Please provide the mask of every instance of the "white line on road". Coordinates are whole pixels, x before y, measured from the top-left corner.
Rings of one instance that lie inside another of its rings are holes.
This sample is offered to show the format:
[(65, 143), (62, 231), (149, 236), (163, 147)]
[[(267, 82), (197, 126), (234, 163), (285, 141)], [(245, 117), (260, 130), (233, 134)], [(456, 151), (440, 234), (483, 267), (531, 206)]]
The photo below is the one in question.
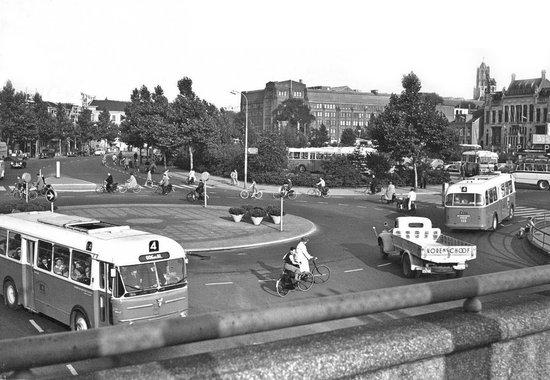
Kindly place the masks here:
[(387, 265), (391, 265), (391, 263), (384, 263), (386, 264), (382, 264), (378, 265), (378, 267), (387, 266)]
[(355, 207), (362, 208), (367, 208), (369, 207), (363, 206), (357, 206)]
[(342, 203), (338, 203), (338, 205), (343, 206), (347, 206), (347, 204)]
[(319, 201), (315, 203), (322, 204), (328, 204), (328, 202), (323, 202)]
[(386, 210), (381, 208), (376, 207), (373, 209), (383, 211)]
[(260, 279), (257, 281), (262, 282), (273, 282), (278, 280), (273, 279), (269, 279), (265, 280)]
[(363, 268), (357, 268), (359, 269), (345, 270), (344, 273), (356, 272), (359, 271), (363, 271)]
[(204, 284), (207, 286), (214, 285), (224, 285), (233, 284), (233, 282), (220, 282), (216, 283), (208, 283)]
[(32, 325), (38, 330), (38, 332), (42, 333), (45, 331), (32, 319), (29, 320)]
[(77, 372), (71, 364), (67, 364), (66, 366), (67, 368), (73, 376), (78, 376), (78, 373)]

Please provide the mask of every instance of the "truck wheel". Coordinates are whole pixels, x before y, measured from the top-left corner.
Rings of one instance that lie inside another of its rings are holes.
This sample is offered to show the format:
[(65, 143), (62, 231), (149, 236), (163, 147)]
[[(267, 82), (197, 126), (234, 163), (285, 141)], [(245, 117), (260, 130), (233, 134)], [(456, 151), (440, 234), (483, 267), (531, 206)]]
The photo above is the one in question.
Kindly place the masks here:
[(492, 231), (496, 231), (498, 227), (498, 218), (496, 214), (493, 217), (492, 221), (491, 228)]
[(402, 269), (403, 275), (407, 278), (413, 278), (418, 277), (417, 271), (411, 269), (411, 263), (408, 254), (404, 254), (403, 256), (402, 263)]
[(388, 257), (388, 253), (384, 251), (383, 243), (381, 242), (380, 241), (379, 245), (381, 257), (384, 259), (387, 259)]

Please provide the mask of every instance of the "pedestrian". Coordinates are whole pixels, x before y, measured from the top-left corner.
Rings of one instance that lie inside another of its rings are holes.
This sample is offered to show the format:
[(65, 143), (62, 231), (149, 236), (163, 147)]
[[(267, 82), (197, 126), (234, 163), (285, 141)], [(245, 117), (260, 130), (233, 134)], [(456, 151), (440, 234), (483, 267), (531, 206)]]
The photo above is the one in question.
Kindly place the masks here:
[(129, 165), (130, 159), (127, 157), (123, 159), (124, 165), (124, 171), (127, 171), (129, 169)]
[(460, 166), (460, 174), (463, 181), (465, 178), (465, 162), (462, 162)]
[(148, 170), (147, 172), (147, 176), (144, 185), (145, 186), (153, 185), (152, 175), (151, 170)]
[(425, 170), (422, 170), (421, 172), (421, 176), (420, 187), (424, 189), (426, 188), (427, 182), (427, 175)]
[(239, 185), (238, 179), (238, 175), (237, 170), (234, 169), (231, 173), (230, 175), (231, 179), (231, 184), (237, 186)]
[(134, 166), (137, 166), (138, 157), (138, 153), (136, 152), (135, 151), (133, 156)]
[(374, 174), (373, 173), (370, 185), (370, 190), (371, 194), (375, 194), (377, 192), (376, 190), (377, 184), (377, 180)]

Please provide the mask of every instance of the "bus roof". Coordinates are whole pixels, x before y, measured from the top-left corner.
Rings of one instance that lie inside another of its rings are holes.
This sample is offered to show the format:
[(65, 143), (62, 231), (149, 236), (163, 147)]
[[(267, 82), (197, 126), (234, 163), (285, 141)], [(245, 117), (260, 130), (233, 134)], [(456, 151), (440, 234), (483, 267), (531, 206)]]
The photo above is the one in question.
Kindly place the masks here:
[(378, 151), (375, 148), (362, 146), (360, 147), (315, 147), (295, 148), (289, 147), (287, 152), (309, 152), (331, 154), (352, 154), (356, 149), (360, 151), (361, 154), (368, 154), (373, 153)]
[[(73, 248), (85, 252), (90, 252), (96, 259), (118, 265), (139, 264), (141, 255), (152, 255), (163, 252), (169, 252), (171, 258), (184, 257), (186, 251), (174, 240), (164, 236), (133, 229), (128, 226), (116, 225), (89, 218), (56, 213), (49, 211), (34, 211), (30, 212), (0, 215), (0, 227), (8, 229), (21, 234)], [(149, 245), (153, 240), (158, 242), (156, 251), (149, 251)], [(87, 250), (88, 243), (91, 243), (91, 250)]]
[[(488, 174), (486, 175), (480, 175), (468, 178), (457, 183), (450, 185), (448, 189), (447, 188), (447, 193), (461, 193), (459, 192), (477, 193), (481, 194), (485, 192), (485, 190), (489, 188), (500, 184), (509, 180), (513, 180), (512, 174)], [(462, 191), (464, 187), (466, 187), (466, 191)]]
[(482, 150), (468, 150), (470, 151), (465, 151), (461, 154), (466, 155), (473, 155), (483, 157), (497, 157), (498, 159), (498, 153), (490, 151)]

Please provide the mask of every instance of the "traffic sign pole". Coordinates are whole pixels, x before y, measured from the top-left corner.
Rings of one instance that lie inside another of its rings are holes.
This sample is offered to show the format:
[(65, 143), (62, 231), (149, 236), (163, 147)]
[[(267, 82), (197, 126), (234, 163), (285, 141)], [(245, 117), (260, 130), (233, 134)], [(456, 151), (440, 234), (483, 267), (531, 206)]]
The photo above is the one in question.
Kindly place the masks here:
[(281, 211), (280, 218), (280, 230), (282, 233), (283, 229), (283, 213), (284, 215), (283, 208), (284, 203), (283, 198), (283, 194), (281, 194), (280, 201), (280, 213)]
[(204, 206), (206, 209), (207, 205), (207, 188), (206, 183), (208, 180), (210, 175), (209, 174), (209, 173), (205, 171), (201, 175), (201, 180), (203, 181), (204, 185)]

